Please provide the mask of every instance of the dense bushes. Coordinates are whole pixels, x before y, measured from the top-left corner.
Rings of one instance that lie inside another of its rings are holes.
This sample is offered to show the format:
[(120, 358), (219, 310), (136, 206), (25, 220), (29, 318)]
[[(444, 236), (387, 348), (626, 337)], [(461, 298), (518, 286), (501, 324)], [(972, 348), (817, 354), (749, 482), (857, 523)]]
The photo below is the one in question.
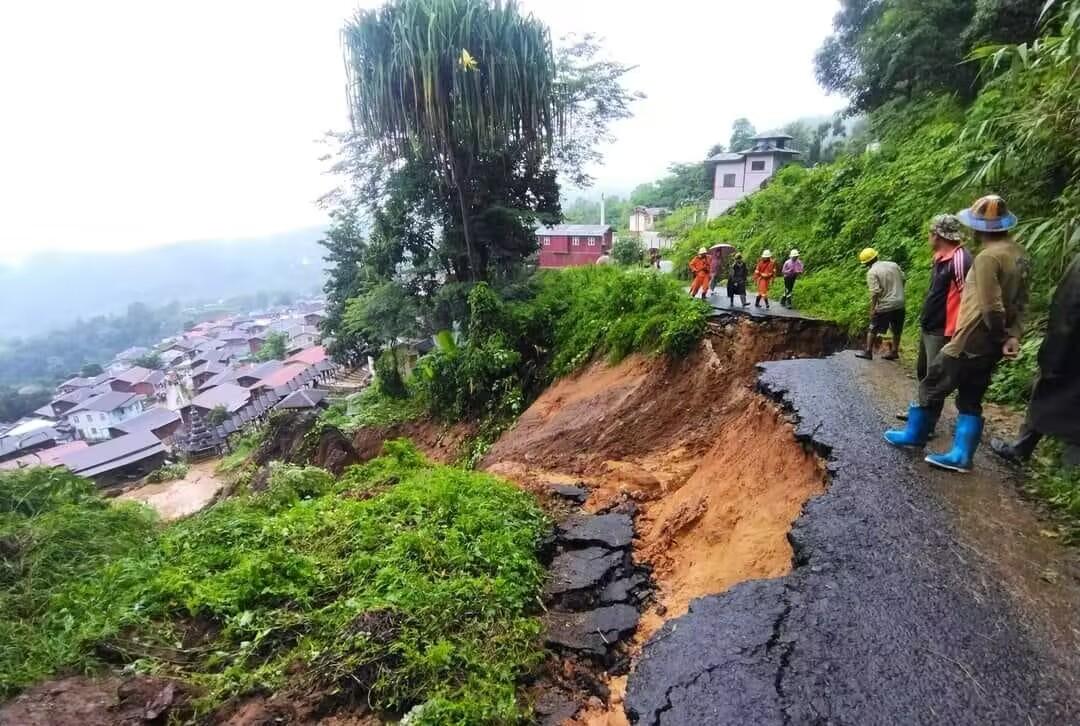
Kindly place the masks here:
[[(106, 504), (76, 477), (38, 469), (0, 476), (0, 613), (0, 695), (5, 696), (62, 668), (92, 668), (100, 645), (141, 657), (139, 666), (185, 677), (204, 688), (203, 710), (231, 695), (264, 688), (325, 689), (399, 713), (421, 703), (419, 723), (511, 723), (521, 718), (516, 692), (518, 678), (541, 658), (538, 621), (530, 615), (544, 575), (535, 553), (545, 521), (528, 495), (485, 475), (429, 464), (406, 442), (390, 442), (385, 456), (349, 471), (339, 482), (320, 469), (275, 465), (266, 492), (227, 500), (201, 514), (159, 530), (146, 509)], [(209, 642), (170, 660), (189, 623), (208, 623)]]
[(708, 309), (703, 303), (690, 299), (678, 282), (649, 270), (627, 270), (604, 265), (541, 272), (523, 287), (506, 290), (505, 300), (484, 284), (476, 286), (469, 295), (469, 320), (462, 344), (444, 345), (422, 360), (413, 381), (433, 414), (448, 420), (514, 417), (552, 378), (570, 373), (595, 356), (604, 354), (614, 363), (632, 352), (658, 352), (675, 356), (686, 355), (704, 333)]

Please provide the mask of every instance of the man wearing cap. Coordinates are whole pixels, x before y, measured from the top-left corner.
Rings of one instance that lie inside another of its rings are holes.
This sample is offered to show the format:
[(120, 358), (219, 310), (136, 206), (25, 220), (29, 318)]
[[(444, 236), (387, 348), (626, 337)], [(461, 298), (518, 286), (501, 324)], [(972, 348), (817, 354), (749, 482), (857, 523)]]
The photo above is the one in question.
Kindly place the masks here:
[(900, 342), (905, 319), (904, 273), (895, 262), (880, 260), (877, 250), (867, 247), (859, 254), (859, 260), (867, 270), (866, 278), (871, 297), (870, 308), (870, 328), (867, 335), (865, 350), (856, 354), (857, 357), (872, 361), (874, 345), (886, 331), (891, 331), (893, 344), (892, 349), (884, 358), (888, 360), (896, 360), (899, 356)]
[(964, 236), (961, 223), (955, 215), (943, 214), (935, 217), (930, 224), (929, 240), (933, 253), (930, 287), (925, 299), (920, 319), (920, 345), (917, 366), (917, 380), (925, 378), (930, 363), (955, 333), (965, 279), (971, 267), (973, 258), (970, 252), (963, 246)]
[(700, 291), (702, 300), (707, 298), (709, 282), (711, 275), (711, 262), (708, 251), (705, 247), (701, 247), (697, 255), (692, 258), (689, 264), (689, 268), (693, 279), (690, 290), (691, 297), (695, 297)]
[(928, 455), (925, 460), (934, 466), (960, 472), (970, 471), (983, 428), (982, 399), (989, 385), (994, 368), (1002, 357), (1013, 359), (1018, 356), (1023, 314), (1027, 303), (1029, 266), (1025, 251), (1013, 240), (1008, 231), (1017, 225), (1017, 217), (1007, 210), (1004, 200), (995, 194), (976, 200), (971, 208), (958, 213), (959, 221), (973, 230), (982, 247), (966, 277), (954, 336), (930, 364), (925, 377), (919, 384), (918, 403), (910, 405), (906, 430), (885, 432), (886, 441), (897, 446), (924, 446), (938, 419), (946, 397), (955, 391), (958, 414), (952, 449), (946, 453)]
[(781, 304), (786, 307), (791, 307), (793, 303), (793, 292), (796, 281), (803, 272), (804, 268), (800, 258), (800, 254), (798, 249), (792, 249), (789, 254), (789, 258), (784, 263), (782, 270), (785, 287), (785, 293), (781, 300)]

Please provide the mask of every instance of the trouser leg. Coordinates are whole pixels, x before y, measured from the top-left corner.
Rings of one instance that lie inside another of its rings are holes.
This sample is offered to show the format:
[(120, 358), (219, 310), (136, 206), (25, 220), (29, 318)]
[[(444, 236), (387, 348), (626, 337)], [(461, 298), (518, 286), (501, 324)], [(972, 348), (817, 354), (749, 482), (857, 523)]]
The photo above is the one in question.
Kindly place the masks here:
[(959, 413), (982, 417), (982, 400), (990, 384), (994, 368), (997, 362), (996, 358), (979, 356), (971, 358), (959, 359), (951, 359), (949, 363), (956, 370), (957, 388), (956, 404)]
[(935, 359), (949, 339), (947, 337), (921, 331), (920, 336), (919, 354), (917, 364), (917, 380), (921, 380), (926, 377), (927, 370), (931, 362)]

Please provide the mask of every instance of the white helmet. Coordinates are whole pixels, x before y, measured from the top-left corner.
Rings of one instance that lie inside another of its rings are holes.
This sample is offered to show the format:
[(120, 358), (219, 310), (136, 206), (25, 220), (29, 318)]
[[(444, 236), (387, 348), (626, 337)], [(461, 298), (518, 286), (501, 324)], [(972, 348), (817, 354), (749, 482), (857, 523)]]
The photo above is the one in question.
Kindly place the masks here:
[(761, 254), (762, 259), (763, 258), (770, 258), (772, 257), (772, 253), (769, 249), (765, 249)]
[(797, 248), (793, 248), (790, 252), (789, 257), (792, 258), (798, 258), (800, 255), (799, 251)]

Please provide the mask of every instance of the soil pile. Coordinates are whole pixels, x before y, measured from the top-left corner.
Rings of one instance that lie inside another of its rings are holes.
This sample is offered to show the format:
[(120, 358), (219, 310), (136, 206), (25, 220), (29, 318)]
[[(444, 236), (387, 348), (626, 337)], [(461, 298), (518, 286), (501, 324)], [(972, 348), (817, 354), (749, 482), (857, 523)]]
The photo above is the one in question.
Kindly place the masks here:
[[(830, 324), (794, 319), (757, 320), (733, 315), (712, 325), (696, 352), (679, 362), (635, 355), (612, 367), (600, 362), (551, 386), (494, 445), (481, 466), (537, 491), (550, 491), (583, 481), (590, 491), (585, 509), (596, 512), (630, 500), (638, 504), (634, 558), (652, 570), (659, 606), (644, 615), (635, 640), (642, 642), (667, 619), (685, 613), (691, 599), (724, 590), (742, 580), (779, 576), (791, 570), (793, 554), (786, 535), (806, 500), (823, 492), (827, 473), (814, 452), (804, 449), (782, 411), (754, 388), (756, 363), (770, 359), (826, 355), (845, 344), (843, 333)], [(621, 714), (587, 713), (578, 718), (588, 724), (620, 723)]]

